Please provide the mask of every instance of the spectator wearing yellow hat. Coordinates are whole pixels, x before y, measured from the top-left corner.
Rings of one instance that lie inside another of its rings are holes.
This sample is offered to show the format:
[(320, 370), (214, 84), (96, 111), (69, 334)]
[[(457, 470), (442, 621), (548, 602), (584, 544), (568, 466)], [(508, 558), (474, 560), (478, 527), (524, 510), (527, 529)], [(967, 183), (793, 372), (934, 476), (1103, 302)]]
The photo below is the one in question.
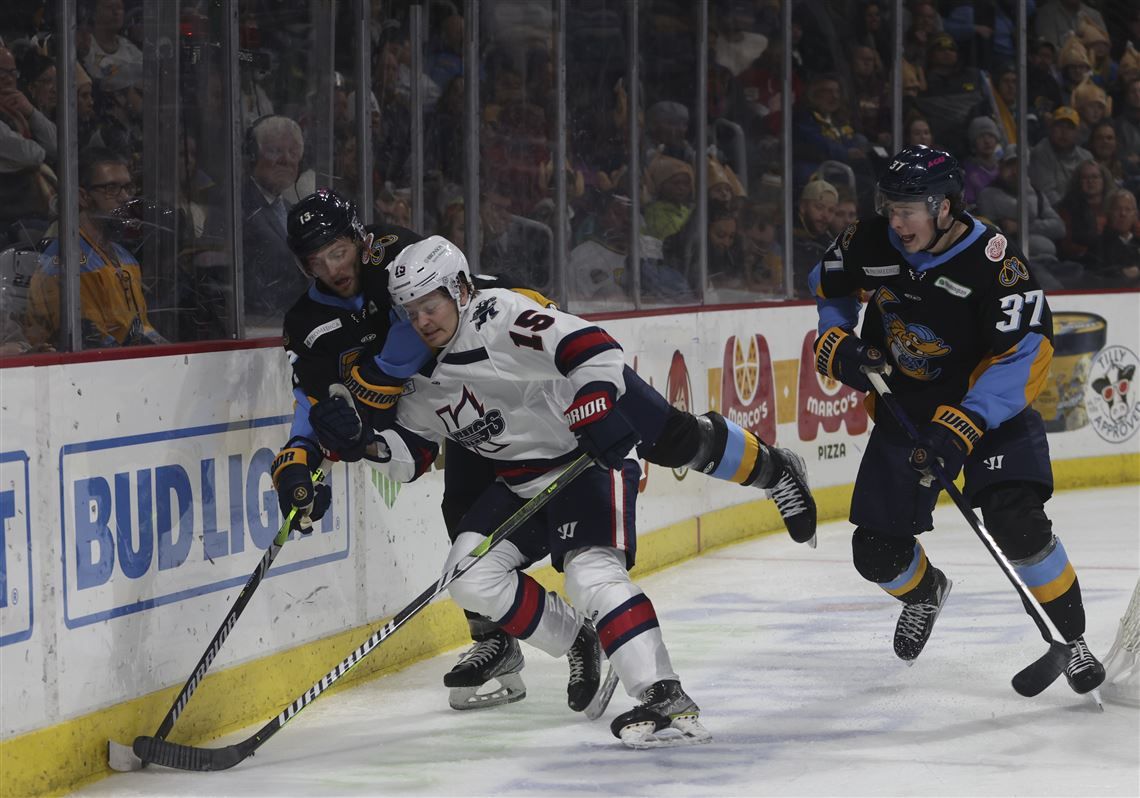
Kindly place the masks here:
[(1122, 87), (1126, 89), (1128, 83), (1134, 79), (1140, 78), (1140, 51), (1132, 41), (1126, 42), (1126, 44), (1118, 65), (1118, 72), (1119, 82)]
[(1070, 93), (1074, 88), (1082, 83), (1092, 72), (1092, 61), (1087, 50), (1074, 33), (1070, 32), (1061, 49), (1058, 60), (1062, 78), (1061, 85), (1063, 96)]
[(658, 155), (650, 164), (646, 172), (646, 187), (650, 200), (645, 209), (645, 233), (651, 237), (663, 240), (680, 231), (692, 212), (695, 181), (693, 168), (685, 161), (665, 155)]
[(1106, 29), (1082, 17), (1075, 31), (1082, 44), (1087, 50), (1090, 62), (1092, 80), (1099, 86), (1106, 89), (1110, 86), (1114, 85), (1117, 78), (1117, 66), (1111, 57), (1111, 41)]
[(1029, 170), (1032, 185), (1044, 194), (1051, 204), (1058, 204), (1077, 167), (1084, 161), (1092, 160), (1092, 154), (1078, 144), (1081, 119), (1077, 111), (1069, 106), (1061, 106), (1054, 111), (1049, 125), (1048, 136), (1032, 148)]
[(1078, 113), (1081, 119), (1079, 142), (1083, 145), (1087, 145), (1090, 132), (1093, 126), (1111, 116), (1112, 104), (1105, 91), (1089, 77), (1073, 90), (1071, 97), (1071, 105)]
[(1081, 20), (1085, 19), (1098, 26), (1103, 30), (1107, 30), (1107, 26), (1101, 13), (1080, 0), (1048, 0), (1039, 6), (1036, 17), (1035, 26), (1037, 36), (1052, 42), (1056, 47), (1061, 48), (1068, 33), (1076, 29)]

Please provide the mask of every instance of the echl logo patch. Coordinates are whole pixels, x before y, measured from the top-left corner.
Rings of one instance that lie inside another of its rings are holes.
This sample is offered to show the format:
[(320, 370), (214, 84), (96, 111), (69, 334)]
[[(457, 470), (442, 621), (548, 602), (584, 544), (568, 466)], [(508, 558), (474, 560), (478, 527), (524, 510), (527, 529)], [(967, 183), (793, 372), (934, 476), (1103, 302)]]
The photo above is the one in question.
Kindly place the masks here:
[(991, 261), (996, 263), (1001, 261), (1004, 258), (1008, 242), (1005, 236), (1001, 234), (996, 234), (987, 244), (985, 248), (986, 257)]

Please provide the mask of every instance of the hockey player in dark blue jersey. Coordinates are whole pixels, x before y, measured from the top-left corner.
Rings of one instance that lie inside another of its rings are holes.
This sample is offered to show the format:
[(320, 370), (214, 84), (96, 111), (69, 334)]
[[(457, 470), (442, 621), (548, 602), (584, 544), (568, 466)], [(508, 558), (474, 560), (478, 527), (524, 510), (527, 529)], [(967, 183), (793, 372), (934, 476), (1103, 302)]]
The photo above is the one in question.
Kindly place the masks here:
[[(904, 603), (894, 636), (894, 650), (902, 660), (914, 660), (924, 648), (953, 583), (929, 559), (915, 536), (933, 528), (932, 512), (939, 489), (920, 469), (925, 457), (938, 457), (951, 479), (965, 468), (965, 497), (981, 511), (988, 530), (1069, 644), (1071, 656), (1065, 673), (1072, 688), (1082, 694), (1098, 687), (1105, 672), (1084, 641), (1085, 617), (1077, 575), (1043, 508), (1053, 489), (1048, 444), (1040, 415), (1031, 406), (1046, 380), (1052, 356), (1052, 321), (1048, 302), (1024, 255), (997, 230), (972, 217), (962, 205), (963, 175), (951, 154), (922, 146), (907, 146), (894, 157), (877, 186), (876, 215), (858, 220), (839, 236), (809, 276), (818, 307), (819, 335), (815, 347), (818, 371), (863, 392), (872, 390), (865, 371), (883, 374), (894, 396), (912, 419), (926, 420), (916, 446), (888, 413), (875, 413), (873, 393), (869, 403), (875, 422), (855, 483), (850, 519), (856, 526), (852, 543), (854, 564), (858, 573)], [(860, 334), (856, 334), (861, 297), (870, 292)]]
[[(292, 368), (295, 410), (290, 439), (274, 461), (273, 476), (283, 514), (297, 506), (299, 528), (319, 519), (329, 504), (328, 487), (313, 487), (309, 475), (327, 454), (351, 462), (364, 457), (364, 447), (331, 446), (327, 433), (321, 436), (322, 412), (337, 415), (336, 402), (329, 402), (328, 385), (342, 382), (353, 396), (355, 409), (373, 431), (390, 426), (404, 383), (432, 354), (406, 322), (391, 314), (386, 267), (404, 247), (421, 240), (413, 231), (393, 226), (361, 226), (352, 203), (331, 190), (320, 190), (293, 206), (288, 217), (288, 242), (303, 272), (314, 281), (285, 315), (284, 342)], [(815, 546), (816, 507), (809, 490), (803, 461), (794, 452), (765, 444), (751, 432), (714, 412), (698, 416), (674, 408), (651, 386), (626, 367), (625, 392), (617, 405), (630, 419), (640, 438), (638, 454), (649, 462), (666, 467), (687, 467), (712, 476), (769, 491), (793, 540)], [(518, 675), (524, 662), (517, 641), (493, 622), (469, 612), (468, 619), (475, 644), (445, 678), (455, 709), (484, 708), (523, 698), (526, 689)], [(458, 521), (495, 478), (491, 462), (458, 446), (447, 447), (443, 512), (449, 535), (455, 537)], [(525, 288), (505, 285), (545, 306), (550, 300)], [(475, 276), (477, 288), (495, 287), (494, 277)], [(476, 694), (491, 677), (501, 683), (497, 690)]]

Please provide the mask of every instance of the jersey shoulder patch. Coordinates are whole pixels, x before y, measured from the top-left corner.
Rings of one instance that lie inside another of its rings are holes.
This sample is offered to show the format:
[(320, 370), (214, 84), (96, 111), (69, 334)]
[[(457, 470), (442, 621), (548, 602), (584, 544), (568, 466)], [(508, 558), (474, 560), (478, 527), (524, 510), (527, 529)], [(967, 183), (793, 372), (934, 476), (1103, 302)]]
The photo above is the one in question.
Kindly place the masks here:
[(1006, 250), (1009, 242), (1003, 234), (991, 231), (991, 235), (984, 245), (984, 251), (988, 260), (997, 263), (1001, 262), (1005, 256)]

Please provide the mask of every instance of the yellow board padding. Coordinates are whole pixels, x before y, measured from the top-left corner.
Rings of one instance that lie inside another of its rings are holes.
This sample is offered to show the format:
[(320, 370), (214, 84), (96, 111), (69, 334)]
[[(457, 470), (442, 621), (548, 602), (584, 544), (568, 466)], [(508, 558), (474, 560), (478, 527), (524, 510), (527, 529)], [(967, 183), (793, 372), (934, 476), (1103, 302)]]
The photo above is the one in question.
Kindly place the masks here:
[[(0, 741), (0, 798), (59, 795), (112, 773), (107, 765), (107, 739), (130, 745), (135, 736), (153, 733), (180, 688), (180, 684), (36, 731)], [(201, 745), (240, 729), (264, 723), (338, 663), (382, 624), (378, 621), (285, 651), (207, 675), (170, 735), (173, 741)], [(638, 537), (638, 563), (632, 574), (636, 578), (695, 557), (706, 551), (765, 534), (783, 533), (783, 524), (772, 502), (761, 499), (707, 513)], [(458, 646), (469, 640), (465, 617), (449, 599), (429, 606), (343, 677), (328, 692), (390, 673)], [(1067, 489), (1140, 482), (1140, 453), (1119, 454), (1053, 462), (1056, 488)], [(843, 485), (814, 490), (820, 522), (846, 518), (853, 486)], [(548, 565), (531, 572), (548, 589), (562, 591), (562, 577)], [(440, 681), (440, 707), (446, 706), (447, 695)]]

